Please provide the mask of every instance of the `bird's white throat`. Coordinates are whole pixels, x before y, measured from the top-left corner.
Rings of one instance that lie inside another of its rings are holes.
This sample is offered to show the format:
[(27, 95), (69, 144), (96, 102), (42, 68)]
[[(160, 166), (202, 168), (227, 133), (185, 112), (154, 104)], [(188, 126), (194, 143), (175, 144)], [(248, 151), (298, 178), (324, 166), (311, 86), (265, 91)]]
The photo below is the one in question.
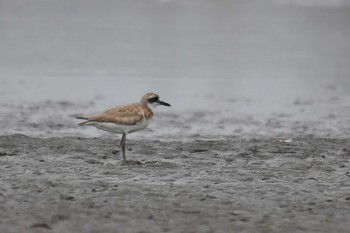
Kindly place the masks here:
[(152, 110), (156, 108), (156, 107), (160, 105), (158, 102), (154, 102), (152, 103), (147, 103), (148, 107), (152, 109)]

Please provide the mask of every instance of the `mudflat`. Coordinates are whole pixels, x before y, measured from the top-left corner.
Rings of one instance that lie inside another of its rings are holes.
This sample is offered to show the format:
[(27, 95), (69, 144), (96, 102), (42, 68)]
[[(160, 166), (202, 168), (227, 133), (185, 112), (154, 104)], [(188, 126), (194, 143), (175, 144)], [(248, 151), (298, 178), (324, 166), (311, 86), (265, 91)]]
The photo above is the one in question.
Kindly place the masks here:
[[(96, 232), (150, 232), (277, 232), (350, 232), (350, 66), (350, 42), (349, 1), (236, 0), (224, 1), (201, 0), (183, 1), (98, 1), (88, 0), (24, 1), (2, 0), (0, 4), (1, 31), (0, 54), (0, 233), (37, 232), (77, 233)], [(75, 116), (100, 113), (109, 108), (139, 101), (142, 95), (151, 91), (157, 93), (173, 107), (155, 111), (154, 119), (148, 128), (127, 137), (127, 158), (132, 163), (122, 166), (118, 136), (79, 126)]]
[(116, 140), (105, 138), (64, 137), (60, 138), (36, 138), (18, 134), (0, 136), (0, 201), (1, 205), (0, 218), (0, 232), (239, 232), (348, 232), (350, 228), (349, 214), (350, 210), (350, 175), (349, 171), (350, 147), (350, 139), (324, 138), (313, 136), (298, 137), (285, 139), (270, 137), (258, 137), (245, 138), (229, 136), (219, 140), (177, 140), (169, 141), (164, 138), (157, 140), (127, 140), (127, 159), (140, 162), (123, 166)]

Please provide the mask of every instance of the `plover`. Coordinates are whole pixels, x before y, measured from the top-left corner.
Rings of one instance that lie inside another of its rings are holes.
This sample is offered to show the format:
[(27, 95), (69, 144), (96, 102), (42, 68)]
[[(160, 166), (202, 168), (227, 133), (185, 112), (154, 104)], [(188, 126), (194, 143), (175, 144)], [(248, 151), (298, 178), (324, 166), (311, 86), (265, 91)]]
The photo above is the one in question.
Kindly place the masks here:
[(113, 133), (122, 134), (122, 138), (120, 144), (122, 151), (123, 159), (123, 163), (126, 163), (125, 141), (128, 133), (139, 131), (147, 127), (152, 119), (153, 115), (152, 109), (153, 109), (159, 105), (168, 106), (172, 106), (167, 103), (160, 100), (158, 95), (154, 93), (146, 93), (141, 99), (139, 103), (135, 103), (123, 106), (113, 108), (106, 111), (101, 114), (77, 117), (77, 119), (83, 119), (87, 121), (78, 124), (85, 126), (93, 126), (98, 129)]

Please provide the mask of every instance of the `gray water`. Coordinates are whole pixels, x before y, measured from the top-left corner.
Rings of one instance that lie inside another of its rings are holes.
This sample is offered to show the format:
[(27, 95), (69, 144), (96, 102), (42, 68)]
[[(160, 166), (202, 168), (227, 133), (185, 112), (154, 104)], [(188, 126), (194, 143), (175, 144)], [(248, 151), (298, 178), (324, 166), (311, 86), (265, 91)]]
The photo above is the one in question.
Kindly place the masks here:
[[(22, 133), (43, 136), (87, 133), (86, 129), (75, 127), (74, 115), (100, 112), (110, 107), (138, 101), (145, 92), (153, 91), (172, 104), (172, 109), (159, 109), (158, 123), (154, 124), (154, 132), (172, 135), (178, 133), (189, 135), (238, 135), (243, 134), (282, 135), (295, 133), (316, 134), (324, 136), (348, 136), (350, 127), (349, 115), (350, 111), (350, 8), (347, 1), (227, 1), (150, 1), (25, 1), (1, 0), (0, 6), (0, 108), (3, 118), (1, 133)], [(57, 129), (52, 124), (61, 124), (61, 128)], [(88, 131), (92, 135), (96, 135), (96, 131)]]

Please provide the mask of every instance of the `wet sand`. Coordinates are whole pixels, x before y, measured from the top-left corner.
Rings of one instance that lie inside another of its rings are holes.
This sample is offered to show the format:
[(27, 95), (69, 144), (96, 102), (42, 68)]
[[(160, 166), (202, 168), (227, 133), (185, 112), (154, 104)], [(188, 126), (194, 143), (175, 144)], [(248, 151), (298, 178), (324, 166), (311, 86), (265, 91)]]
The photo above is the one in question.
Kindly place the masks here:
[(350, 210), (349, 162), (350, 154), (350, 139), (324, 138), (309, 136), (286, 139), (270, 137), (259, 137), (247, 139), (228, 136), (221, 140), (169, 141), (165, 138), (127, 141), (128, 150), (127, 159), (134, 161), (141, 161), (143, 165), (122, 165), (119, 150), (114, 139), (70, 137), (62, 138), (35, 138), (17, 134), (0, 137), (1, 184), (0, 189), (0, 220), (1, 232), (259, 232), (347, 232), (350, 228), (349, 214)]

